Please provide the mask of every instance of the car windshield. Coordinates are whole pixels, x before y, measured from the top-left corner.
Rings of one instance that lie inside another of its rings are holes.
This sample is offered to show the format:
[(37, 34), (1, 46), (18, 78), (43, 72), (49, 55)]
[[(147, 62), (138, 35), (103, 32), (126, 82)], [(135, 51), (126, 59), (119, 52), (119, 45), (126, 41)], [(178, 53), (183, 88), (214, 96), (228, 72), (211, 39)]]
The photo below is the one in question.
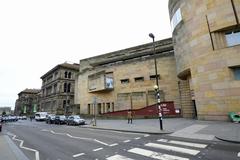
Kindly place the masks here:
[(72, 117), (76, 118), (74, 119), (80, 119), (80, 116), (77, 115)]

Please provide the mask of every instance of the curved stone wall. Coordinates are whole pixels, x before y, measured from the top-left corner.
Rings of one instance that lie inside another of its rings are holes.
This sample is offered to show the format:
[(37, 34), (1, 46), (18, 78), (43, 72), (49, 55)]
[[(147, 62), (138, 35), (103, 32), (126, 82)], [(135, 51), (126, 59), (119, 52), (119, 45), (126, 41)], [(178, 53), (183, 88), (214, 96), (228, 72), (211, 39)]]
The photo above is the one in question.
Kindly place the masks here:
[(240, 43), (238, 39), (240, 35), (240, 27), (239, 23), (240, 15), (240, 0), (206, 0), (202, 1), (192, 0), (169, 0), (169, 9), (170, 19), (173, 20), (178, 10), (180, 10), (181, 15), (178, 15), (177, 24), (172, 32), (177, 69), (177, 74), (180, 79), (189, 82), (189, 88), (192, 94), (190, 95), (189, 100), (193, 100), (196, 105), (197, 114), (199, 119), (227, 120), (227, 112), (240, 112), (240, 81), (239, 77), (240, 63)]

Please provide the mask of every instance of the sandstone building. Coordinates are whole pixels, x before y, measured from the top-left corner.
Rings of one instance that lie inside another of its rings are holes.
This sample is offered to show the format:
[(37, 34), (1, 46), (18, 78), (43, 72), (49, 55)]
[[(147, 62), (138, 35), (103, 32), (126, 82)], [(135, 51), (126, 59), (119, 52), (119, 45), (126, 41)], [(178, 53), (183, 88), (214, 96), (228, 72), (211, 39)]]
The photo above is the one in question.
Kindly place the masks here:
[(41, 89), (42, 91), (41, 106), (41, 111), (44, 111), (49, 113), (60, 114), (78, 114), (79, 112), (79, 106), (74, 105), (74, 95), (75, 77), (77, 76), (79, 69), (79, 64), (71, 64), (66, 62), (56, 66), (50, 70), (41, 77), (42, 81), (42, 85)]
[[(156, 103), (154, 87), (155, 83), (155, 74), (154, 59), (153, 44), (151, 43), (146, 44), (121, 50), (93, 57), (81, 60), (80, 59), (79, 74), (76, 83), (75, 104), (80, 104), (80, 114), (93, 114), (95, 105), (97, 114), (101, 114), (109, 112), (131, 109), (139, 109)], [(156, 47), (156, 53), (158, 72), (160, 95), (161, 101), (172, 101), (177, 108), (179, 105), (179, 101), (178, 80), (176, 74), (176, 67), (174, 54), (173, 50), (172, 39), (164, 39), (166, 40), (157, 41), (155, 45)]]
[(240, 22), (240, 0), (169, 0), (169, 11), (173, 33), (172, 33), (175, 57), (176, 61), (176, 70), (178, 78), (182, 80), (182, 84), (189, 88), (180, 92), (180, 101), (183, 100), (187, 103), (180, 103), (183, 110), (188, 110), (187, 113), (182, 114), (189, 117), (196, 111), (198, 119), (219, 120), (227, 120), (227, 113), (231, 111), (240, 112)]
[(15, 107), (14, 114), (17, 115), (31, 115), (35, 113), (33, 112), (37, 112), (40, 108), (40, 97), (41, 90), (39, 89), (25, 89), (18, 94), (18, 98), (15, 103)]

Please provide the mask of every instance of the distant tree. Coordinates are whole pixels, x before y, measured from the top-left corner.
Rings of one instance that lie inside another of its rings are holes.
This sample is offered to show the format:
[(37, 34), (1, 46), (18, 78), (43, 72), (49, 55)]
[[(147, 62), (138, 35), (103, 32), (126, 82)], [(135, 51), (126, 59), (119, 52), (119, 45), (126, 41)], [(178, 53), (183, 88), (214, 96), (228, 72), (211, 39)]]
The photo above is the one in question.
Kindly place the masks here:
[(6, 114), (5, 110), (2, 112), (2, 116), (5, 116)]

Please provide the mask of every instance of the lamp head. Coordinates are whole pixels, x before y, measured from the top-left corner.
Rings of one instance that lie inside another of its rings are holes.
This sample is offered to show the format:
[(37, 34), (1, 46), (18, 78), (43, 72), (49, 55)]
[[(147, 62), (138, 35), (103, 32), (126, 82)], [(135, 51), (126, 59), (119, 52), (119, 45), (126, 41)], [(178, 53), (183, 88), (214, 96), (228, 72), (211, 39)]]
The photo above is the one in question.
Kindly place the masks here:
[(149, 38), (150, 36), (153, 40), (155, 37), (153, 33), (149, 33)]
[(156, 85), (154, 85), (154, 90), (158, 90), (158, 86)]

